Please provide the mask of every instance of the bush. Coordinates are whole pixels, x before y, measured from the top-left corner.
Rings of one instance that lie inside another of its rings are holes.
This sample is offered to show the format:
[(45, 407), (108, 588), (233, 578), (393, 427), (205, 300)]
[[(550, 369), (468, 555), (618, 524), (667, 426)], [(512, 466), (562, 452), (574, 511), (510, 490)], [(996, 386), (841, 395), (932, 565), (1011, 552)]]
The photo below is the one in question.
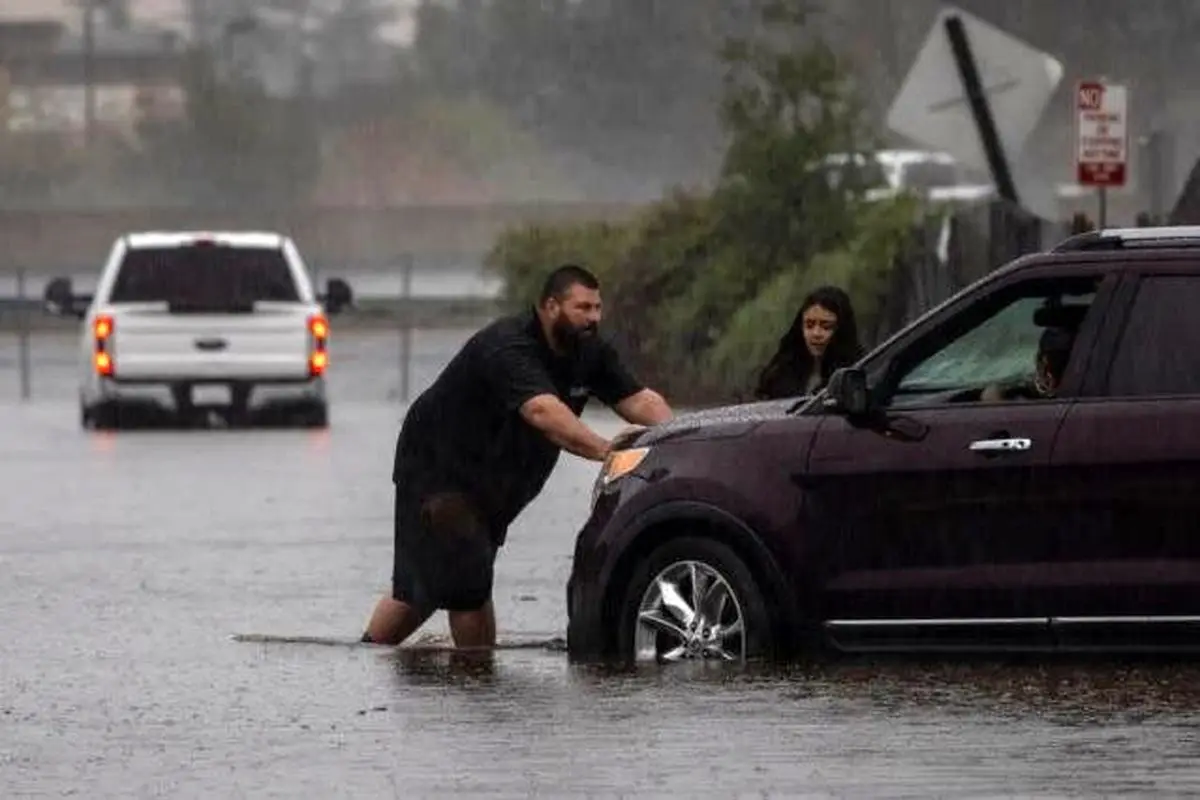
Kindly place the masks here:
[(710, 250), (716, 218), (711, 199), (680, 192), (644, 210), (638, 217), (626, 223), (596, 222), (556, 225), (534, 225), (503, 232), (485, 259), (486, 267), (504, 279), (503, 302), (510, 311), (524, 308), (537, 297), (549, 266), (577, 261), (595, 273), (602, 283), (608, 329), (620, 331), (623, 348), (632, 367), (644, 381), (668, 390), (678, 384), (670, 365), (680, 354), (692, 348), (690, 332), (697, 326), (684, 323), (689, 307), (679, 301), (693, 289), (696, 274), (710, 266)]
[(583, 262), (605, 285), (605, 295), (609, 294), (609, 281), (620, 273), (620, 266), (632, 242), (634, 231), (629, 226), (600, 221), (579, 224), (537, 225), (511, 229), (502, 233), (485, 259), (485, 268), (498, 274), (503, 280), (502, 301), (508, 310), (515, 311), (526, 307), (538, 297), (548, 270), (553, 266), (569, 262)]
[(677, 404), (746, 400), (752, 380), (771, 355), (808, 291), (827, 282), (844, 287), (854, 302), (861, 332), (874, 329), (884, 308), (895, 266), (906, 256), (917, 214), (915, 202), (907, 197), (869, 205), (860, 213), (855, 237), (844, 247), (819, 253), (806, 263), (795, 263), (773, 273), (760, 287), (748, 281), (738, 248), (722, 244), (716, 230), (720, 217), (712, 201), (678, 194), (626, 224), (601, 222), (556, 226), (534, 226), (505, 232), (489, 255), (487, 264), (504, 278), (506, 306), (514, 310), (527, 306), (538, 294), (549, 266), (574, 260), (595, 271), (602, 282), (608, 330), (618, 331), (628, 362), (642, 380), (665, 391)]

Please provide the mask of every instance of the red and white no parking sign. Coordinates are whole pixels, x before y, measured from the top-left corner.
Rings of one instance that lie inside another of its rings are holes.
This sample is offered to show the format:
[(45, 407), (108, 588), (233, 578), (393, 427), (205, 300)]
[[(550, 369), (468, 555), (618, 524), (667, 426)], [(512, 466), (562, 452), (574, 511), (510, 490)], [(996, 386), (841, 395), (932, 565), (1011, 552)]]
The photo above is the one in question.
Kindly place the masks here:
[(1075, 99), (1076, 125), (1076, 154), (1077, 180), (1080, 185), (1095, 187), (1120, 187), (1125, 185), (1127, 177), (1128, 139), (1127, 121), (1128, 99), (1127, 87), (1098, 81), (1085, 81), (1078, 84)]

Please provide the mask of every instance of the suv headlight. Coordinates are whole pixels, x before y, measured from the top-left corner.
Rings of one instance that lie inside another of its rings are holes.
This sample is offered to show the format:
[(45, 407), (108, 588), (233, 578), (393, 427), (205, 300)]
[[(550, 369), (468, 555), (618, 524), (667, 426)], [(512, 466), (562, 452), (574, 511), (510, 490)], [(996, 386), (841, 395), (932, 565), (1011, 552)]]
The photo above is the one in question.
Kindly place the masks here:
[(606, 485), (626, 475), (638, 467), (649, 453), (650, 447), (641, 447), (611, 452), (602, 466), (600, 478), (601, 482)]
[(650, 447), (642, 447), (612, 451), (604, 462), (594, 484), (591, 498), (593, 507), (603, 488), (633, 471), (641, 464), (650, 451)]

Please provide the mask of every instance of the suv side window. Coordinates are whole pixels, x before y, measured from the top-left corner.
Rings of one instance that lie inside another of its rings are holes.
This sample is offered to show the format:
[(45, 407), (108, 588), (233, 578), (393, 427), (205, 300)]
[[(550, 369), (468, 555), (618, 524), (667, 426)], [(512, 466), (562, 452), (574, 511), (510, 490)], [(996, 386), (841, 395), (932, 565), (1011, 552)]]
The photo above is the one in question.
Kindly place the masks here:
[[(1053, 279), (1032, 279), (995, 291), (921, 337), (893, 360), (879, 390), (879, 402), (895, 407), (935, 406), (948, 403), (977, 402), (1010, 390), (1034, 386), (1040, 342), (1047, 327), (1064, 328), (1069, 338), (1076, 336), (1096, 294), (1102, 275)], [(1037, 392), (1026, 391), (1014, 393), (1033, 400)]]
[(1200, 395), (1200, 276), (1147, 276), (1141, 280), (1109, 371), (1107, 395), (1116, 397), (1180, 395)]

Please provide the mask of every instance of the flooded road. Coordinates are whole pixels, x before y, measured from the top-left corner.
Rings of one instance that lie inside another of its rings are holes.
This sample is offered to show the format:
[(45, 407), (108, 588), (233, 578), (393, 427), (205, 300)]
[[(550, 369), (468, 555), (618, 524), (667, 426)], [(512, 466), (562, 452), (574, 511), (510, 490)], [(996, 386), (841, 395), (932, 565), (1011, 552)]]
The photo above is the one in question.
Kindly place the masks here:
[[(396, 427), (402, 414), (394, 337), (350, 333), (336, 340), (331, 391), (333, 427), (327, 431), (145, 431), (95, 435), (78, 429), (69, 340), (43, 336), (35, 344), (35, 403), (19, 404), (10, 360), (0, 379), (0, 638), (0, 797), (516, 797), (1069, 796), (1194, 794), (1200, 787), (1200, 667), (1186, 664), (847, 664), (763, 672), (651, 670), (624, 675), (569, 665), (564, 654), (535, 646), (565, 632), (564, 588), (574, 534), (585, 514), (594, 466), (565, 455), (545, 492), (515, 525), (498, 563), (496, 599), (501, 642), (534, 647), (500, 650), (491, 669), (456, 666), (444, 652), (363, 646), (233, 641), (234, 634), (355, 640), (390, 571), (390, 465)], [(417, 334), (411, 388), (423, 388), (467, 332)], [(417, 637), (422, 644), (445, 642), (445, 618), (440, 614)], [(603, 430), (619, 427), (609, 415), (593, 416)], [(0, 338), (0, 362), (13, 351)]]

